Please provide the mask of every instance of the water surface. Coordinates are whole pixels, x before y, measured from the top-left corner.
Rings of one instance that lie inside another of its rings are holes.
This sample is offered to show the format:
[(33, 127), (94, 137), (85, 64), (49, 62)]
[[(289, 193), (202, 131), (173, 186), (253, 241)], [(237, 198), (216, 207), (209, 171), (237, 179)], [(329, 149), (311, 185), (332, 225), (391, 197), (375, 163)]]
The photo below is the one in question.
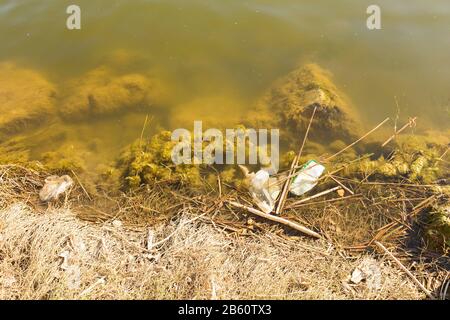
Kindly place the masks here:
[[(402, 119), (417, 115), (423, 125), (436, 129), (447, 129), (449, 121), (450, 90), (450, 1), (444, 0), (376, 1), (382, 9), (382, 30), (371, 31), (366, 28), (366, 8), (374, 1), (358, 0), (309, 0), (163, 0), (81, 0), (75, 1), (82, 9), (82, 31), (70, 31), (66, 29), (66, 7), (74, 1), (46, 0), (0, 0), (0, 61), (13, 61), (22, 66), (38, 70), (56, 84), (78, 77), (104, 64), (124, 72), (150, 73), (168, 84), (171, 100), (164, 105), (165, 111), (157, 110), (151, 128), (163, 127), (172, 129), (185, 124), (187, 119), (222, 118), (231, 123), (239, 123), (245, 112), (273, 81), (291, 70), (300, 63), (313, 61), (328, 69), (334, 74), (337, 85), (350, 96), (366, 124), (376, 123), (388, 116), (395, 117), (399, 112)], [(87, 123), (67, 123), (68, 139), (78, 144), (90, 139), (98, 141), (99, 154), (112, 158), (115, 151), (140, 135), (145, 115), (131, 113), (107, 119), (92, 119)], [(47, 150), (52, 149), (52, 143), (41, 147)], [(222, 105), (215, 108), (211, 106), (217, 103)]]

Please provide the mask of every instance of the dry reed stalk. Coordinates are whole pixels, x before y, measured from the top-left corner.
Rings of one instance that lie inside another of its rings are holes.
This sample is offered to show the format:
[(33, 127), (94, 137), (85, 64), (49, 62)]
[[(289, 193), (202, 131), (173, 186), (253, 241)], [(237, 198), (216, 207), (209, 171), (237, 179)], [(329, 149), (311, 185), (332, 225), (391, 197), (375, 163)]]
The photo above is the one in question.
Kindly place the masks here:
[[(311, 126), (313, 120), (317, 109), (317, 107), (315, 107), (312, 114), (306, 131), (304, 137), (303, 141), (298, 153), (294, 158), (292, 162), (291, 167), (289, 171), (288, 176), (290, 176), (294, 173), (295, 169), (298, 165), (298, 163), (300, 159), (307, 139)], [(290, 179), (288, 178), (284, 183), (277, 207), (275, 211), (276, 214), (280, 214), (283, 209), (288, 193), (289, 189)]]
[(439, 159), (441, 161), (445, 160), (444, 159), (444, 158), (450, 149), (450, 147), (448, 147), (444, 153), (443, 153)]
[(347, 187), (337, 179), (331, 175), (329, 175), (332, 180), (333, 180), (341, 186), (341, 187), (352, 195), (354, 195), (354, 192)]
[(413, 117), (415, 118), (411, 118), (402, 128), (397, 131), (382, 144), (382, 147), (384, 147), (391, 141), (396, 138), (398, 134), (399, 134), (407, 128), (412, 126), (415, 125), (415, 121), (417, 120), (417, 117)]
[[(145, 132), (149, 116), (147, 115), (149, 114), (147, 114), (144, 122), (140, 137), (139, 148), (142, 148), (142, 144), (144, 133)], [(153, 120), (153, 116), (150, 120), (151, 121)]]
[(424, 188), (435, 187), (438, 185), (426, 184), (421, 185), (417, 184), (412, 184), (393, 182), (364, 182), (361, 184), (370, 185), (386, 185), (404, 187), (413, 187)]
[(387, 122), (390, 118), (388, 117), (383, 121), (371, 130), (355, 141), (341, 150), (325, 159), (323, 162), (325, 162), (329, 161), (337, 156), (355, 145), (364, 139), (379, 128)]
[(280, 217), (268, 214), (265, 213), (261, 211), (241, 204), (233, 201), (227, 201), (227, 203), (237, 208), (244, 209), (249, 212), (263, 218), (282, 224), (287, 226), (300, 232), (315, 238), (321, 238), (321, 235), (303, 226), (296, 223)]
[(384, 245), (377, 241), (375, 241), (376, 246), (379, 248), (391, 258), (411, 279), (411, 280), (421, 288), (429, 298), (434, 300), (435, 298), (427, 288), (404, 266), (392, 253), (388, 251), (386, 247)]
[[(352, 164), (366, 159), (369, 158), (375, 154), (371, 153), (357, 159), (352, 160), (345, 164), (341, 167), (327, 174), (331, 175), (335, 175), (337, 173), (338, 173), (346, 168)], [(327, 177), (325, 176), (320, 178), (319, 177), (319, 181), (324, 179)]]
[(223, 197), (222, 196), (222, 184), (220, 176), (220, 174), (217, 174), (217, 182), (218, 184), (219, 198)]
[(342, 197), (325, 200), (321, 201), (305, 203), (301, 204), (290, 204), (285, 207), (286, 209), (290, 209), (299, 208), (305, 206), (309, 206), (321, 204), (329, 203), (347, 200), (348, 199), (359, 197), (362, 195), (360, 194), (356, 194), (354, 195), (353, 195)]
[(307, 202), (311, 200), (325, 195), (343, 188), (341, 186), (337, 186), (314, 195), (300, 200), (295, 202), (290, 205), (291, 207)]
[(90, 201), (92, 201), (92, 198), (91, 197), (81, 182), (77, 175), (74, 171), (75, 170), (71, 170), (72, 173), (76, 179), (78, 183), (79, 184), (83, 191)]
[[(350, 165), (359, 161), (369, 158), (375, 154), (371, 153), (357, 159), (352, 160), (345, 164), (341, 167), (327, 174), (331, 175), (335, 175), (337, 173), (338, 173), (346, 168)], [(278, 181), (271, 184), (268, 186), (273, 186), (281, 183), (296, 176), (297, 175), (303, 171), (301, 169), (300, 171), (295, 173), (296, 174), (289, 175), (278, 180)], [(320, 181), (327, 178), (327, 176), (323, 176), (318, 179), (318, 181)], [(304, 167), (302, 166), (298, 166), (294, 169), (298, 169)], [(315, 164), (308, 168), (312, 168), (319, 164)]]

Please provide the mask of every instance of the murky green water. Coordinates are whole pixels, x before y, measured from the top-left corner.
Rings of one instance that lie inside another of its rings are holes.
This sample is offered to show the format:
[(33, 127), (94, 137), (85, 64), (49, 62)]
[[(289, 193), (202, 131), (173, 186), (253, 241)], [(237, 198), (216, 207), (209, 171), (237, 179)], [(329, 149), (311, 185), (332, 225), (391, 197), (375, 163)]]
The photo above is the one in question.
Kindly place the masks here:
[[(375, 1), (358, 0), (335, 1), (331, 0), (310, 1), (290, 0), (115, 0), (76, 0), (82, 11), (82, 31), (70, 31), (66, 29), (66, 7), (75, 1), (47, 0), (0, 0), (0, 62), (8, 61), (40, 72), (57, 87), (70, 79), (81, 78), (91, 70), (105, 65), (115, 72), (148, 74), (162, 81), (169, 94), (162, 109), (155, 110), (151, 127), (154, 131), (159, 127), (174, 128), (196, 119), (218, 119), (222, 123), (239, 123), (245, 112), (274, 80), (290, 71), (300, 62), (316, 62), (333, 73), (338, 86), (349, 95), (367, 124), (376, 123), (388, 116), (395, 117), (399, 110), (402, 120), (417, 114), (423, 125), (439, 129), (447, 129), (449, 121), (450, 87), (450, 1), (443, 0), (376, 1), (382, 8), (382, 30), (370, 31), (366, 28), (366, 8)], [(68, 140), (81, 144), (89, 140), (95, 140), (97, 153), (112, 157), (120, 147), (139, 137), (146, 113), (130, 112), (113, 118), (99, 117), (82, 122), (65, 122)], [(55, 143), (40, 143), (35, 152), (54, 149)], [(398, 109), (393, 97), (397, 95)]]

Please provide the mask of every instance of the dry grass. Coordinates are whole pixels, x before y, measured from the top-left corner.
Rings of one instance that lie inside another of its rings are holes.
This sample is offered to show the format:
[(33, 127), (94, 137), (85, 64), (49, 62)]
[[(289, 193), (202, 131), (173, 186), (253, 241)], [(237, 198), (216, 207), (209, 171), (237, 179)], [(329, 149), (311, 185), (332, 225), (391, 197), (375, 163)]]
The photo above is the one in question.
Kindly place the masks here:
[[(382, 272), (382, 286), (377, 290), (371, 290), (363, 283), (353, 287), (346, 285), (348, 277), (363, 257), (351, 260), (341, 256), (324, 242), (308, 240), (294, 241), (282, 238), (270, 232), (259, 236), (235, 237), (199, 220), (188, 222), (194, 212), (184, 212), (182, 217), (168, 225), (162, 224), (152, 229), (156, 242), (172, 234), (171, 238), (150, 252), (147, 248), (148, 229), (132, 230), (109, 223), (97, 225), (79, 220), (70, 210), (56, 209), (43, 214), (36, 214), (27, 206), (16, 204), (0, 211), (0, 218), (2, 225), (0, 247), (0, 299), (251, 299), (259, 298), (292, 299), (419, 299), (425, 297), (408, 279), (383, 260), (379, 261)], [(67, 255), (66, 263), (60, 255)]]
[[(325, 240), (314, 240), (293, 234), (277, 225), (269, 224), (257, 219), (251, 222), (244, 212), (231, 212), (217, 196), (209, 195), (188, 198), (174, 191), (165, 190), (163, 186), (154, 186), (148, 190), (142, 190), (144, 195), (127, 195), (114, 199), (104, 199), (105, 205), (82, 204), (87, 199), (79, 186), (57, 204), (47, 207), (37, 202), (37, 193), (46, 174), (14, 166), (3, 166), (0, 172), (0, 299), (423, 299), (426, 295), (387, 258), (372, 251), (351, 253)], [(352, 271), (370, 257), (382, 272), (380, 286), (374, 288), (364, 281), (356, 285), (348, 282)], [(428, 288), (435, 289), (438, 284), (426, 282), (431, 277), (427, 260), (407, 264)], [(323, 228), (330, 204), (325, 208), (319, 206), (317, 219), (307, 226)], [(335, 207), (334, 219), (341, 216), (342, 222), (337, 221), (337, 226), (345, 226), (345, 216), (339, 213), (339, 207)], [(434, 279), (441, 279), (443, 274), (432, 274)], [(80, 216), (89, 218), (98, 223), (82, 220)], [(362, 226), (368, 217), (356, 225)]]

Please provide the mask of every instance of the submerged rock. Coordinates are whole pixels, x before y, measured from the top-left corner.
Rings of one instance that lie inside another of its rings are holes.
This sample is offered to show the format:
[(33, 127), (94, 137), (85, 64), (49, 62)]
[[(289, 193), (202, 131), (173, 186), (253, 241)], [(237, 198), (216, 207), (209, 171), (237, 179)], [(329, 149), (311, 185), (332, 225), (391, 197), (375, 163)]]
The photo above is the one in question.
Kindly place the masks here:
[(7, 134), (14, 133), (34, 125), (41, 123), (54, 113), (55, 88), (43, 75), (36, 71), (19, 67), (13, 63), (0, 63), (0, 133)]
[(100, 115), (104, 115), (141, 108), (145, 109), (150, 107), (164, 95), (164, 90), (162, 84), (158, 81), (137, 73), (121, 75), (118, 75), (110, 69), (106, 67), (100, 67), (77, 79), (73, 80), (68, 83), (64, 90), (64, 96), (60, 112), (64, 119), (76, 119)]
[(357, 117), (350, 104), (348, 99), (335, 85), (331, 80), (331, 74), (315, 64), (308, 64), (303, 67), (293, 71), (285, 77), (277, 81), (258, 103), (255, 110), (248, 115), (253, 126), (264, 128), (281, 128), (281, 138), (291, 140), (297, 144), (305, 132), (314, 108), (318, 107), (316, 113), (309, 136), (311, 140), (323, 143), (328, 143), (338, 139), (346, 141), (351, 140), (359, 134), (359, 128), (356, 121)]

